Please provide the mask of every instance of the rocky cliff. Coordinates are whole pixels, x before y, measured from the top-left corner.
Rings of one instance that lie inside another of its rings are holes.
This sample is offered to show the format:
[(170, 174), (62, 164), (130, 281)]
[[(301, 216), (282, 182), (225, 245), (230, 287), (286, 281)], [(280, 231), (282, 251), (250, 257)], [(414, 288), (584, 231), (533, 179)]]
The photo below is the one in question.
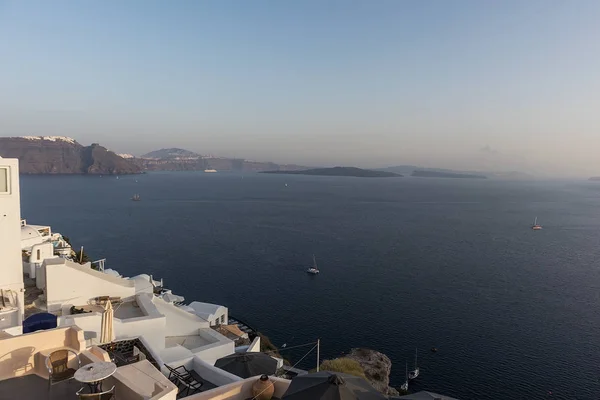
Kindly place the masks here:
[(389, 386), (389, 377), (391, 372), (392, 364), (391, 360), (384, 354), (373, 350), (361, 348), (354, 348), (346, 357), (357, 361), (363, 368), (366, 378), (376, 390), (386, 395), (394, 396), (400, 394), (397, 390)]
[(83, 146), (71, 138), (55, 136), (32, 136), (28, 137), (8, 137), (0, 138), (0, 156), (7, 158), (18, 158), (20, 162), (20, 172), (24, 174), (130, 174), (139, 173), (143, 170), (137, 165), (129, 160), (125, 159), (97, 144), (89, 146)]
[(268, 162), (260, 162), (241, 159), (219, 157), (205, 156), (180, 148), (166, 148), (147, 153), (138, 158), (129, 159), (141, 168), (150, 171), (203, 171), (207, 169), (214, 169), (218, 171), (257, 172), (271, 170), (292, 170), (307, 169), (305, 167), (294, 165), (284, 165)]

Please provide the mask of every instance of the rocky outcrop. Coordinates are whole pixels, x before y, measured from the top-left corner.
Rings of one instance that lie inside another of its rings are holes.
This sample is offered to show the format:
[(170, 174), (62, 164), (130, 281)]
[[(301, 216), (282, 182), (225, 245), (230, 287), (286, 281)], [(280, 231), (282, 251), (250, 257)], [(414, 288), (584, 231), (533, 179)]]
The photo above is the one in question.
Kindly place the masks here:
[(54, 136), (9, 137), (0, 138), (0, 156), (7, 158), (19, 158), (20, 172), (25, 174), (120, 174), (118, 175), (139, 173), (143, 170), (137, 165), (129, 160), (125, 159), (97, 144), (89, 146), (83, 146), (71, 138)]
[(391, 360), (384, 354), (373, 350), (361, 348), (355, 348), (347, 355), (345, 357), (355, 360), (360, 364), (364, 371), (366, 378), (376, 390), (386, 395), (394, 396), (400, 394), (397, 390), (389, 386), (389, 377), (391, 372), (392, 364)]

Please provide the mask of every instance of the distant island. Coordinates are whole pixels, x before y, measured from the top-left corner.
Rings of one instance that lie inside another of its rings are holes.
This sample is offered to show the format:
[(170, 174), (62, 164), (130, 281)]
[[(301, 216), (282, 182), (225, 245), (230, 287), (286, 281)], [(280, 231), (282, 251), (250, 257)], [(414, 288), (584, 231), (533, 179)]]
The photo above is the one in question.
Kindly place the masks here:
[(356, 177), (364, 177), (368, 178), (383, 177), (402, 177), (402, 175), (394, 173), (381, 171), (370, 170), (353, 167), (335, 167), (331, 168), (323, 168), (302, 170), (290, 171), (275, 170), (273, 171), (264, 171), (260, 173), (277, 174), (311, 175), (316, 176), (333, 176)]
[(478, 179), (487, 179), (487, 177), (482, 175), (468, 174), (464, 174), (444, 172), (431, 171), (415, 170), (410, 176), (417, 177), (426, 177), (449, 178), (457, 178)]
[(588, 179), (591, 181), (600, 181), (600, 176), (598, 177), (592, 177)]

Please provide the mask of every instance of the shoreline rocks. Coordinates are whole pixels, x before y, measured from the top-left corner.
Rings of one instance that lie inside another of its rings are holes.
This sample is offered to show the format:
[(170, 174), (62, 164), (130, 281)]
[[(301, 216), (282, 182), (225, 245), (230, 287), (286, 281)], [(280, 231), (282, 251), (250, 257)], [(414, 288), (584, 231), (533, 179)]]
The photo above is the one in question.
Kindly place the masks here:
[(396, 396), (400, 393), (394, 388), (389, 386), (389, 377), (391, 372), (392, 364), (391, 360), (384, 354), (374, 350), (362, 348), (353, 348), (349, 354), (345, 356), (358, 362), (364, 370), (367, 379), (375, 389), (385, 395), (392, 396)]

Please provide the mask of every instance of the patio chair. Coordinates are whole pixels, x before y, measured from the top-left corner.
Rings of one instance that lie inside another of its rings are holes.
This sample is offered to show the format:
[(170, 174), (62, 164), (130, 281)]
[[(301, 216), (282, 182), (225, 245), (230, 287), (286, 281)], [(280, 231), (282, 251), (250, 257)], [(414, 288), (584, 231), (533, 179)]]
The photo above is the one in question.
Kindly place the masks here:
[[(178, 386), (183, 385), (186, 392), (186, 396), (190, 394), (190, 390), (193, 393), (199, 391), (203, 384), (199, 379), (199, 377), (192, 371), (187, 370), (187, 368), (183, 365), (173, 368), (166, 364), (163, 365), (169, 370), (169, 374), (168, 378), (170, 381)], [(181, 389), (180, 393), (183, 391)]]
[(179, 377), (178, 378), (179, 383), (177, 386), (179, 387), (179, 384), (180, 384), (184, 386), (183, 390), (179, 390), (178, 394), (182, 394), (184, 389), (185, 391), (185, 397), (186, 397), (199, 391), (201, 391), (200, 390), (202, 386), (202, 382), (200, 382), (196, 381), (190, 374), (190, 377), (186, 379)]
[(174, 368), (166, 364), (163, 365), (169, 370), (168, 380), (176, 384), (179, 377), (186, 379), (191, 376), (190, 372), (186, 369), (186, 367), (182, 365)]
[(52, 385), (58, 384), (58, 383), (69, 380), (73, 378), (76, 370), (68, 367), (68, 363), (69, 353), (73, 353), (77, 361), (77, 369), (82, 365), (78, 355), (75, 351), (68, 349), (53, 351), (46, 359), (45, 363), (49, 373), (48, 388), (50, 390)]
[(110, 390), (98, 393), (83, 393), (81, 392), (85, 389), (84, 388), (80, 389), (76, 394), (80, 400), (111, 400), (115, 399), (115, 386), (113, 386)]

